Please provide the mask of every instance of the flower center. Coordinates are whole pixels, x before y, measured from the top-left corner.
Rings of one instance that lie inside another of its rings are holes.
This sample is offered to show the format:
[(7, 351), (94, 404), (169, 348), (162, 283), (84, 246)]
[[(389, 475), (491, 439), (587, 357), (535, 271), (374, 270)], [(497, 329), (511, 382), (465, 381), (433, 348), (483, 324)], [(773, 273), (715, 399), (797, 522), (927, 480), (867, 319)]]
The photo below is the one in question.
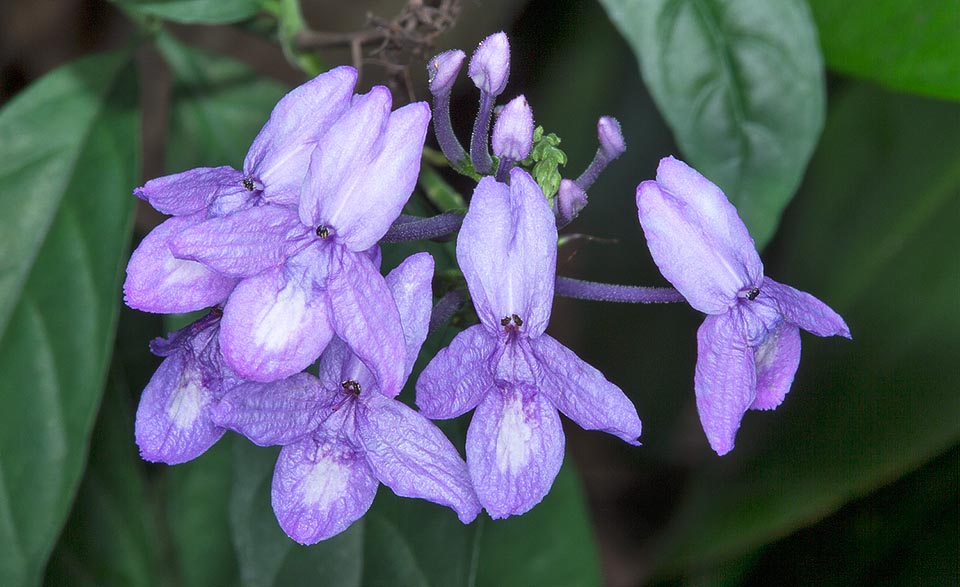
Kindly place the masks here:
[(242, 178), (242, 185), (246, 190), (250, 191), (254, 191), (255, 185), (253, 179), (249, 177)]
[(321, 238), (325, 239), (329, 237), (330, 235), (329, 229), (324, 225), (319, 225), (316, 229), (316, 235)]
[(760, 294), (760, 288), (752, 286), (742, 290), (738, 292), (738, 297), (744, 298), (749, 301), (755, 300)]
[(340, 384), (345, 393), (354, 395), (355, 396), (359, 396), (361, 389), (359, 382), (352, 380), (345, 380)]
[(523, 325), (523, 320), (516, 314), (511, 314), (510, 316), (506, 316), (502, 318), (500, 322), (501, 324), (507, 332), (516, 332)]

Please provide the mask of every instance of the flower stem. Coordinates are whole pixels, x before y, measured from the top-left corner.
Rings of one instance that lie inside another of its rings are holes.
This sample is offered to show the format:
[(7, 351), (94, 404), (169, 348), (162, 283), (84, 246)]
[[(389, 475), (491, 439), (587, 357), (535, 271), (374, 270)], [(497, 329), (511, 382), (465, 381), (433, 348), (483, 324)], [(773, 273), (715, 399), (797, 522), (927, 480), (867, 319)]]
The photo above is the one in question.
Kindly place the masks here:
[(490, 127), (495, 96), (485, 91), (481, 91), (480, 104), (471, 139), (470, 156), (474, 169), (483, 176), (492, 172), (492, 160), (488, 149)]
[(667, 287), (648, 287), (619, 285), (580, 280), (557, 275), (554, 295), (580, 299), (611, 302), (638, 303), (659, 303), (682, 302), (686, 300), (676, 289)]
[(461, 289), (455, 289), (450, 291), (441, 298), (434, 307), (431, 314), (428, 332), (432, 334), (434, 332), (457, 312), (466, 300), (466, 293)]
[(405, 215), (401, 215), (388, 230), (386, 234), (381, 238), (381, 242), (390, 243), (435, 239), (458, 231), (463, 221), (464, 215), (459, 212), (447, 212), (431, 217), (420, 217)]

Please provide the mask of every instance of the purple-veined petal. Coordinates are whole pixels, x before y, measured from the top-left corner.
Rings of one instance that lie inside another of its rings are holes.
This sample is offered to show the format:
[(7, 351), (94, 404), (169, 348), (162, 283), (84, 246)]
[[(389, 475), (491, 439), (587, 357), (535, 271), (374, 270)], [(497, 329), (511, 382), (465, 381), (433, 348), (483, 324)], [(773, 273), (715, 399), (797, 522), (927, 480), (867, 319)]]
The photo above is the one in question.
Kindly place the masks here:
[(171, 249), (176, 257), (200, 262), (225, 275), (233, 277), (250, 277), (279, 266), (316, 239), (313, 231), (301, 224), (293, 210), (271, 205), (265, 205), (244, 210), (224, 217), (212, 218), (183, 231), (171, 240)]
[(499, 344), (499, 350), (494, 357), (495, 365), (495, 381), (501, 385), (510, 385), (522, 383), (537, 388), (544, 378), (544, 369), (546, 368), (533, 353), (530, 340), (522, 337), (517, 337), (513, 339), (507, 338), (508, 342)]
[[(221, 345), (228, 364), (241, 376), (255, 381), (266, 382), (278, 380), (300, 372), (316, 360), (332, 337), (333, 332), (328, 315), (330, 309), (325, 295), (316, 288), (310, 271), (293, 266), (272, 270), (241, 281), (230, 297), (225, 307), (221, 327)], [(323, 267), (314, 267), (313, 271), (323, 271)], [(312, 259), (320, 255), (308, 255)]]
[(375, 390), (379, 392), (379, 383), (375, 377), (343, 340), (338, 337), (334, 336), (319, 359), (319, 379), (324, 389), (339, 390), (345, 390), (346, 382), (352, 382), (361, 390)]
[(351, 252), (338, 246), (337, 270), (331, 272), (327, 285), (331, 322), (335, 332), (374, 375), (378, 382), (380, 391), (389, 397), (394, 397), (402, 388), (404, 381), (404, 366), (406, 351), (404, 336), (397, 307), (383, 277), (376, 270), (366, 254)]
[(489, 393), (477, 408), (467, 432), (466, 449), (468, 469), (480, 502), (494, 520), (527, 512), (544, 498), (551, 487), (563, 461), (565, 440), (557, 411), (548, 400), (531, 388), (513, 389)]
[(203, 214), (199, 213), (191, 216), (173, 217), (154, 228), (141, 242), (132, 255), (126, 269), (127, 276), (124, 285), (124, 300), (128, 306), (144, 311), (159, 313), (175, 313), (190, 312), (220, 303), (226, 299), (236, 284), (236, 280), (220, 274), (197, 262), (175, 258), (170, 250), (169, 242), (184, 230), (202, 221)]
[(734, 313), (707, 316), (698, 331), (698, 354), (695, 372), (696, 401), (702, 425), (711, 446), (718, 455), (724, 455), (733, 449), (735, 439), (742, 417), (756, 397), (757, 379), (753, 349), (748, 346), (744, 335), (739, 329), (739, 321)]
[(157, 210), (167, 215), (183, 216), (206, 210), (211, 203), (220, 197), (231, 197), (247, 190), (243, 186), (244, 173), (227, 166), (212, 168), (198, 168), (150, 180), (145, 185), (134, 190), (134, 195), (146, 201)]
[(404, 382), (409, 377), (422, 345), (427, 336), (432, 308), (432, 281), (434, 270), (434, 259), (429, 253), (423, 252), (408, 257), (396, 268), (386, 276), (385, 281), (392, 294), (398, 310), (406, 344), (406, 355), (403, 378)]
[(335, 392), (322, 389), (317, 378), (307, 373), (299, 373), (286, 379), (268, 383), (247, 382), (230, 389), (212, 409), (210, 417), (217, 425), (240, 433), (259, 446), (286, 445), (317, 430), (331, 405), (337, 398)]
[(774, 299), (785, 319), (801, 328), (818, 336), (840, 336), (851, 338), (850, 330), (842, 318), (832, 309), (813, 295), (779, 283), (768, 277), (764, 280), (760, 295), (766, 294)]
[(736, 302), (738, 292), (745, 287), (759, 286), (763, 279), (763, 267), (752, 239), (734, 207), (718, 187), (681, 161), (669, 157), (661, 160), (657, 173), (657, 181), (645, 181), (638, 186), (636, 196), (639, 217), (652, 257), (663, 274), (684, 296), (693, 307), (708, 314), (723, 313)]
[(531, 342), (535, 354), (543, 366), (544, 380), (541, 385), (540, 390), (554, 406), (584, 429), (598, 430), (612, 434), (634, 445), (638, 445), (642, 427), (636, 409), (620, 388), (607, 380), (602, 373), (582, 360), (572, 351), (545, 333)]
[(302, 544), (313, 544), (331, 537), (343, 531), (366, 512), (372, 503), (379, 485), (361, 451), (344, 440), (320, 435), (311, 435), (282, 449), (277, 462), (272, 483), (272, 505), (279, 524), (289, 537)]
[(749, 408), (757, 410), (771, 410), (780, 405), (790, 388), (799, 364), (801, 351), (801, 341), (798, 327), (783, 320), (778, 327), (771, 332), (763, 343), (754, 349), (754, 356), (756, 368), (757, 388), (756, 397)]
[(278, 204), (296, 206), (299, 199), (301, 185), (313, 150), (317, 143), (349, 106), (358, 74), (353, 67), (338, 67), (320, 75), (289, 92), (274, 108), (269, 119), (252, 144), (244, 162), (244, 170), (264, 184), (263, 195), (266, 200)]
[(154, 374), (142, 394), (136, 416), (135, 435), (142, 456), (145, 460), (173, 465), (189, 461), (202, 454), (224, 434), (224, 429), (212, 423), (208, 415), (209, 406), (214, 400), (214, 392), (203, 385), (201, 374), (191, 354), (185, 351), (173, 354), (165, 359)]
[(416, 385), (416, 404), (425, 416), (432, 419), (447, 419), (456, 417), (474, 408), (494, 386), (493, 357), (498, 348), (498, 339), (490, 334), (482, 325), (475, 325), (457, 334), (450, 345), (439, 351), (421, 373)]
[(532, 339), (545, 330), (551, 313), (556, 266), (557, 232), (554, 216), (540, 188), (529, 174), (518, 168), (511, 170), (510, 187), (497, 182), (491, 177), (484, 177), (476, 188), (457, 240), (457, 259), (466, 279), (475, 307), (482, 322), (492, 330), (501, 331), (501, 319), (515, 314), (523, 320), (521, 328)]
[(462, 523), (470, 523), (481, 510), (464, 461), (452, 444), (437, 427), (423, 416), (400, 402), (375, 393), (369, 393), (361, 397), (357, 415), (357, 432), (366, 452), (367, 459), (376, 477), (399, 496), (423, 499), (453, 508)]

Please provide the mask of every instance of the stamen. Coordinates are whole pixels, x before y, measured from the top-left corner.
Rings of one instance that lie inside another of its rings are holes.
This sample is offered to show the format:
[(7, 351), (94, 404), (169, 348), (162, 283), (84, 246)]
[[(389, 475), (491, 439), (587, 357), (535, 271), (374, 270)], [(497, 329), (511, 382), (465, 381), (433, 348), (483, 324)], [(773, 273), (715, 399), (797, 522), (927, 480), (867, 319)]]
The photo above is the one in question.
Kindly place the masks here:
[(738, 296), (746, 299), (749, 301), (753, 301), (758, 297), (760, 293), (760, 289), (754, 286), (748, 288), (738, 292)]
[(246, 190), (250, 191), (254, 191), (255, 187), (254, 181), (250, 177), (245, 177), (242, 181), (242, 185)]
[(346, 380), (341, 383), (341, 385), (345, 393), (347, 393), (355, 395), (359, 395), (361, 391), (361, 387), (359, 383), (353, 380)]
[(319, 225), (316, 229), (316, 235), (321, 238), (325, 239), (329, 237), (329, 232), (328, 228), (324, 225)]

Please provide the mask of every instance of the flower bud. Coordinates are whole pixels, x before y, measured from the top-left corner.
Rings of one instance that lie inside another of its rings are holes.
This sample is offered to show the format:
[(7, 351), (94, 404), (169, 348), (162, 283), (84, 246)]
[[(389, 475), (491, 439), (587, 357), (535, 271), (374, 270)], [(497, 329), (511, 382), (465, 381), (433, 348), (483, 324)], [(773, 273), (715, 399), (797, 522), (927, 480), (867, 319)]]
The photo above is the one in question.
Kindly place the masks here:
[(450, 91), (462, 66), (462, 63), (465, 58), (465, 53), (460, 50), (451, 50), (439, 54), (433, 57), (428, 64), (427, 69), (429, 80), (429, 86), (430, 92), (434, 95), (451, 92)]
[(532, 111), (523, 94), (510, 101), (501, 111), (494, 125), (492, 139), (493, 151), (499, 157), (513, 161), (519, 161), (524, 159), (529, 155), (532, 148), (534, 128)]
[(621, 131), (620, 124), (614, 117), (604, 116), (599, 119), (597, 126), (599, 143), (602, 151), (608, 162), (613, 160), (620, 156), (626, 149), (625, 142)]
[(478, 88), (482, 91), (496, 96), (502, 93), (506, 86), (509, 74), (510, 65), (509, 46), (507, 36), (502, 31), (488, 37), (481, 42), (472, 57), (468, 67), (468, 74)]
[(560, 183), (558, 192), (555, 201), (558, 220), (558, 227), (562, 227), (572, 221), (587, 204), (587, 193), (577, 185), (574, 181), (567, 179), (562, 179)]

